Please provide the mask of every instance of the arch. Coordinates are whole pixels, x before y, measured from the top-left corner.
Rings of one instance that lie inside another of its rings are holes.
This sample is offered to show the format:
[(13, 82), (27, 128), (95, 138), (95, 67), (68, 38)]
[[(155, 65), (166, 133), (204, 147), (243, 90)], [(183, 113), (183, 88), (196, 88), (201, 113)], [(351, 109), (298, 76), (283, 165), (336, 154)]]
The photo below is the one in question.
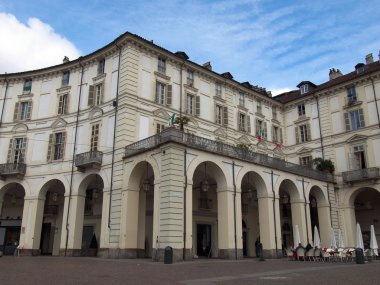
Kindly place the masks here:
[(40, 189), (38, 193), (38, 197), (41, 199), (43, 199), (45, 198), (48, 191), (50, 189), (53, 187), (56, 188), (63, 188), (63, 195), (65, 195), (67, 189), (64, 184), (61, 180), (56, 178), (53, 178), (45, 182), (44, 183)]
[[(277, 193), (280, 197), (281, 196), (280, 193), (281, 192), (285, 191), (290, 197), (291, 200), (294, 200), (303, 199), (303, 196), (297, 187), (297, 183), (291, 179), (289, 178), (285, 178), (278, 183)], [(276, 187), (275, 190), (276, 192)]]
[(160, 172), (157, 161), (151, 156), (147, 157), (146, 156), (142, 157), (138, 157), (134, 160), (132, 162), (128, 162), (126, 166), (123, 180), (123, 185), (127, 185), (127, 188), (136, 190), (139, 189), (139, 185), (140, 181), (134, 178), (141, 176), (142, 173), (146, 171), (146, 163), (148, 163), (150, 167), (150, 172), (154, 178), (154, 184), (159, 183)]
[[(244, 167), (239, 173), (236, 179), (236, 184), (239, 185), (250, 184), (257, 189), (257, 195), (260, 196), (264, 196), (269, 193), (267, 192), (268, 186), (267, 184), (260, 174), (256, 171), (249, 169), (249, 167)], [(246, 181), (248, 180), (248, 175), (250, 181)]]
[(314, 196), (316, 199), (317, 204), (320, 205), (326, 206), (329, 205), (328, 197), (327, 196), (327, 192), (323, 191), (321, 187), (317, 185), (311, 185), (311, 187), (304, 192), (306, 192), (305, 194), (307, 198), (311, 196), (310, 195)]
[(86, 196), (86, 190), (89, 188), (103, 190), (104, 186), (104, 181), (102, 177), (98, 174), (96, 173), (92, 173), (87, 175), (86, 175), (79, 184), (78, 189), (78, 195), (85, 196)]
[(25, 188), (24, 185), (18, 182), (10, 182), (4, 185), (4, 186), (0, 188), (0, 200), (2, 200), (7, 191), (13, 188), (19, 188), (23, 190), (25, 197), (26, 193), (27, 193)]

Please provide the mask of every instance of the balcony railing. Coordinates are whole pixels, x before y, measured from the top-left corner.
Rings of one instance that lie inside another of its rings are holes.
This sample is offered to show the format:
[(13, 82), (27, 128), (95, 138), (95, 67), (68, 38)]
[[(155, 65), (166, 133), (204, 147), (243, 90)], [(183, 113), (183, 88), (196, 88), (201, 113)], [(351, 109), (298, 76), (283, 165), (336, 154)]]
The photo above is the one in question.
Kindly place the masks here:
[(343, 181), (343, 182), (347, 183), (351, 183), (357, 181), (361, 181), (371, 179), (379, 179), (380, 177), (380, 173), (379, 168), (375, 167), (371, 167), (373, 168), (367, 168), (344, 172), (342, 173)]
[(82, 153), (76, 155), (75, 160), (75, 166), (82, 171), (88, 168), (91, 168), (100, 169), (102, 162), (103, 153), (99, 151), (92, 151), (88, 152)]
[(284, 160), (272, 157), (240, 148), (227, 144), (200, 137), (192, 134), (188, 134), (174, 128), (170, 128), (160, 133), (127, 146), (125, 150), (125, 156), (129, 157), (157, 147), (165, 143), (172, 142), (180, 143), (192, 148), (217, 154), (245, 161), (275, 169), (323, 181), (334, 182), (334, 177), (330, 174), (315, 170), (296, 164), (288, 162)]
[(22, 163), (7, 163), (5, 164), (0, 164), (0, 176), (2, 179), (6, 179), (7, 177), (18, 176), (16, 177), (21, 178), (25, 175), (26, 171), (26, 164)]

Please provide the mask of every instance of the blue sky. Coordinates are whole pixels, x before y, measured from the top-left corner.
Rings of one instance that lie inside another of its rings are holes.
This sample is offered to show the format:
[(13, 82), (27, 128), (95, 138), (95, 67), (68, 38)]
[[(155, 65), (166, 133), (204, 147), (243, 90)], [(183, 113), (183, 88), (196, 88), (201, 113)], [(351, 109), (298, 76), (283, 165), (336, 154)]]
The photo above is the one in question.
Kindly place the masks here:
[(377, 61), (380, 48), (380, 1), (331, 1), (324, 0), (314, 1), (228, 0), (220, 1), (212, 0), (174, 1), (170, 0), (142, 1), (110, 1), (96, 0), (90, 1), (54, 0), (0, 0), (0, 39), (8, 44), (0, 44), (0, 73), (24, 71), (60, 63), (64, 55), (68, 55), (71, 59), (90, 53), (107, 44), (126, 31), (137, 34), (171, 51), (185, 51), (191, 60), (200, 64), (210, 61), (215, 72), (222, 73), (228, 71), (240, 82), (248, 81), (252, 84), (261, 86), (274, 91), (294, 89), (299, 82), (306, 80), (319, 84), (328, 80), (328, 72), (330, 68), (338, 68), (344, 73), (350, 72), (358, 62), (364, 62), (365, 55), (371, 53)]

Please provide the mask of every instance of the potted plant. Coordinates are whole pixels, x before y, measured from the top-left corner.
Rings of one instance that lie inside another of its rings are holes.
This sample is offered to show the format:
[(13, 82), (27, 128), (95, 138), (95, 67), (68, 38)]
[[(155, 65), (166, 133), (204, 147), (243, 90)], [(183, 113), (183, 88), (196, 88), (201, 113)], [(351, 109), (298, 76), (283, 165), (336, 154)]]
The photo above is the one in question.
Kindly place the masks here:
[(336, 170), (335, 169), (333, 162), (329, 159), (325, 159), (318, 157), (320, 158), (317, 158), (313, 159), (313, 163), (315, 166), (317, 170), (322, 171), (324, 172), (334, 174), (332, 173)]
[(180, 125), (180, 130), (183, 130), (183, 126), (187, 124), (188, 124), (188, 123), (190, 120), (190, 118), (186, 116), (180, 116), (182, 117), (177, 117), (174, 122), (174, 124)]

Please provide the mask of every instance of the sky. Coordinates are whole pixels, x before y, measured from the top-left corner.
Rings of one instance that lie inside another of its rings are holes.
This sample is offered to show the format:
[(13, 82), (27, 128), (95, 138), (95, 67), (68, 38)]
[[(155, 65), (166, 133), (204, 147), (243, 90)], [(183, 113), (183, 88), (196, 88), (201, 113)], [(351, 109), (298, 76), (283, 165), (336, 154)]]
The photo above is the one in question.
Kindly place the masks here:
[(292, 1), (284, 0), (196, 0), (189, 1), (171, 0), (123, 0), (89, 0), (85, 1), (71, 0), (0, 0), (0, 74), (32, 70), (62, 63), (63, 56), (67, 56), (72, 60), (92, 52), (106, 45), (127, 31), (138, 35), (172, 52), (185, 51), (191, 61), (201, 64), (210, 61), (213, 69), (217, 73), (230, 72), (238, 82), (248, 81), (252, 84), (263, 87), (275, 94), (295, 89), (297, 84), (303, 81), (310, 81), (318, 85), (328, 80), (329, 68), (339, 68), (344, 74), (352, 71), (357, 63), (365, 61), (365, 55), (372, 53), (375, 60), (379, 60), (380, 40), (380, 0), (359, 1), (345, 0)]

